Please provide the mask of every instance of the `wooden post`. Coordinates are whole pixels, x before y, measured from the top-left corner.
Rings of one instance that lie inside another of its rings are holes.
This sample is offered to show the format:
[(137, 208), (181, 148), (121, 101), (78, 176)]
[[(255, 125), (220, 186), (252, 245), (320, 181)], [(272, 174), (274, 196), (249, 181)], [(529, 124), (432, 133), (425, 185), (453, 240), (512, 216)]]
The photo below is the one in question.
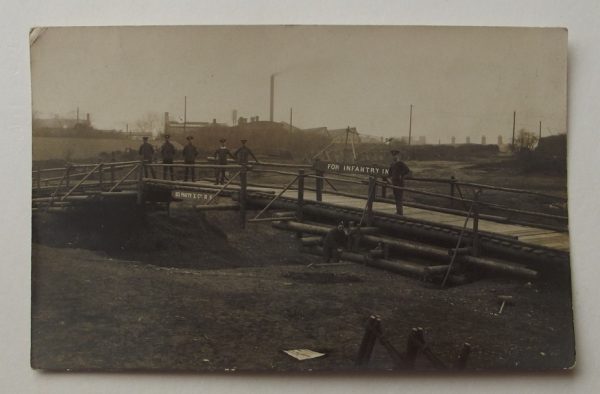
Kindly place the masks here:
[(70, 178), (71, 166), (69, 165), (68, 164), (65, 168), (65, 180), (66, 188), (69, 189), (70, 187)]
[(366, 325), (364, 335), (362, 339), (356, 361), (356, 366), (362, 366), (367, 365), (371, 357), (372, 352), (376, 341), (378, 337), (381, 332), (381, 324), (380, 320), (377, 316), (371, 315)]
[(247, 169), (246, 165), (243, 164), (239, 174), (240, 180), (239, 204), (241, 225), (242, 228), (245, 228), (246, 222), (246, 213), (247, 179)]
[(41, 170), (40, 166), (37, 166), (36, 180), (36, 184), (38, 191), (41, 189)]
[[(455, 186), (456, 178), (453, 176), (451, 176), (450, 181), (450, 195), (451, 197), (455, 197)], [(451, 209), (452, 208), (454, 207), (454, 199), (451, 199), (450, 202)]]
[(459, 370), (463, 370), (465, 369), (469, 354), (470, 354), (471, 350), (471, 345), (468, 343), (464, 343), (460, 353), (455, 363), (454, 368), (454, 369)]
[(322, 202), (322, 194), (324, 182), (323, 180), (324, 172), (321, 170), (315, 170), (315, 174), (317, 177), (316, 179), (315, 177), (316, 197), (316, 201)]
[(138, 174), (137, 195), (137, 203), (138, 205), (142, 205), (144, 203), (143, 194), (144, 189), (143, 184), (143, 179), (145, 167), (145, 163), (141, 160), (138, 166)]
[(304, 194), (304, 189), (305, 171), (301, 168), (298, 173), (298, 183), (297, 206), (297, 214), (298, 220), (302, 220), (303, 216)]
[(387, 198), (387, 185), (384, 183), (382, 183), (381, 186), (381, 197), (383, 198)]
[(478, 203), (480, 191), (476, 189), (473, 201), (473, 241), (472, 250), (473, 256), (479, 256), (479, 233), (478, 235), (479, 210)]
[(421, 342), (419, 341), (423, 336), (422, 330), (419, 330), (419, 328), (412, 328), (411, 332), (407, 340), (406, 353), (405, 358), (406, 356), (406, 362), (408, 367), (414, 368), (415, 364), (416, 358), (418, 354)]
[(111, 163), (110, 166), (110, 181), (111, 185), (114, 184), (115, 180), (115, 173), (114, 164)]
[(371, 176), (369, 177), (368, 192), (368, 197), (366, 207), (366, 222), (367, 226), (372, 226), (373, 212), (372, 213), (373, 207), (373, 203), (375, 199), (375, 190), (376, 182), (375, 177)]
[(103, 174), (104, 174), (103, 170), (104, 164), (100, 164), (100, 165), (98, 169), (98, 183), (100, 191), (102, 191), (103, 185)]

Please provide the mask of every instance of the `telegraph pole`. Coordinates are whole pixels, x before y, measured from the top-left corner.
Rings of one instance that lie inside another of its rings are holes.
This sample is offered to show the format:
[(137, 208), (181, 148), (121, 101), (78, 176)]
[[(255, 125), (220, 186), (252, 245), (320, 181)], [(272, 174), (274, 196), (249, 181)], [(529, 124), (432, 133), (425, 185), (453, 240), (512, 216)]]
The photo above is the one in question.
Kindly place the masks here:
[(539, 140), (541, 140), (542, 136), (542, 122), (540, 119), (539, 124)]
[(514, 111), (513, 114), (513, 120), (512, 137), (512, 149), (514, 152), (515, 144), (515, 136), (516, 118), (516, 111)]
[(412, 114), (413, 106), (411, 103), (410, 107), (409, 124), (409, 129), (408, 144), (410, 147), (411, 143), (412, 125)]
[(183, 126), (184, 135), (185, 137), (186, 132), (187, 114), (187, 96), (184, 96), (184, 128)]
[(293, 129), (292, 126), (293, 113), (293, 109), (291, 106), (290, 108), (290, 131), (291, 133)]

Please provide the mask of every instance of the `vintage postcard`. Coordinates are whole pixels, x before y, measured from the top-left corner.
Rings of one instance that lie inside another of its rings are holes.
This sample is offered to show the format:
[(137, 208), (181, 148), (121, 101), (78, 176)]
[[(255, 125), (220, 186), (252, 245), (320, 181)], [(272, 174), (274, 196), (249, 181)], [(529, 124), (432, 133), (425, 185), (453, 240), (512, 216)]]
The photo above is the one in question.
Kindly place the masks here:
[(571, 369), (576, 362), (571, 292), (567, 191), (567, 29), (558, 28), (403, 27), (389, 26), (165, 26), (161, 27), (41, 27), (30, 30), (33, 129), (31, 366), (36, 369), (66, 371), (318, 372), (379, 371), (530, 371)]

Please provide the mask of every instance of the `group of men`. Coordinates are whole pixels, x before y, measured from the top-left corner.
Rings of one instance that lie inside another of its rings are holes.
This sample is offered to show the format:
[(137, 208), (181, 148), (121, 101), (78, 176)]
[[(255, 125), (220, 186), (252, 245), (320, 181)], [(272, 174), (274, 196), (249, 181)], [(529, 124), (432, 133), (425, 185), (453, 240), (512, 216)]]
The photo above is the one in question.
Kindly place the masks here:
[[(247, 139), (241, 139), (242, 146), (232, 154), (225, 144), (226, 140), (220, 139), (221, 146), (214, 153), (215, 162), (220, 166), (227, 165), (229, 157), (233, 159), (238, 163), (244, 165), (248, 163), (250, 157), (257, 163), (259, 162), (253, 153), (246, 145)], [(185, 166), (184, 181), (195, 181), (195, 168), (190, 165), (194, 165), (199, 152), (193, 142), (193, 136), (186, 137), (187, 142), (182, 151)], [(168, 172), (172, 181), (174, 177), (173, 165), (175, 156), (177, 152), (175, 147), (170, 141), (170, 134), (164, 136), (165, 141), (161, 146), (159, 150), (162, 158), (163, 168), (163, 179), (167, 179)], [(148, 137), (143, 137), (143, 142), (139, 149), (139, 153), (144, 163), (151, 164), (154, 158), (155, 149), (148, 141)], [(226, 176), (226, 168), (220, 167), (216, 171), (216, 184), (224, 184)], [(144, 166), (145, 173), (144, 176), (148, 178), (149, 172), (153, 178), (157, 178), (152, 166)]]

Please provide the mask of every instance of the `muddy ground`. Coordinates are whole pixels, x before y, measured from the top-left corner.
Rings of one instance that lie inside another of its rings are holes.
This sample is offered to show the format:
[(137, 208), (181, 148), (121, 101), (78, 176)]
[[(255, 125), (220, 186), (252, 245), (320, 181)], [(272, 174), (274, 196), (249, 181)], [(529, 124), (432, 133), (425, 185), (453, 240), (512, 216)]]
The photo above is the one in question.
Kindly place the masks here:
[[(575, 363), (570, 286), (569, 278), (547, 276), (534, 283), (506, 278), (490, 277), (443, 291), (418, 280), (352, 263), (321, 265), (321, 258), (299, 253), (295, 235), (273, 229), (268, 223), (249, 224), (247, 230), (240, 229), (236, 212), (196, 212), (187, 204), (177, 204), (170, 212), (154, 212), (142, 217), (133, 210), (97, 209), (67, 217), (49, 214), (35, 214), (33, 224), (32, 267), (32, 365), (37, 368), (63, 370), (294, 371), (352, 371), (367, 319), (372, 313), (381, 316), (384, 333), (399, 351), (404, 351), (407, 335), (412, 327), (423, 327), (432, 350), (448, 365), (454, 361), (464, 341), (473, 345), (467, 365), (468, 370), (568, 368)], [(550, 173), (525, 173), (509, 159), (499, 157), (462, 163), (440, 161), (408, 162), (416, 177), (450, 177), (473, 182), (536, 190), (566, 196), (566, 177)], [(547, 213), (566, 214), (566, 210), (538, 198), (485, 192), (483, 198), (526, 209), (541, 209)], [(306, 348), (326, 353), (326, 357), (300, 362), (282, 353), (283, 349)], [(385, 371), (394, 367), (391, 359), (382, 347), (377, 344), (369, 368)], [(250, 174), (250, 180), (286, 184), (289, 176)], [(499, 314), (498, 295), (512, 295), (516, 301)], [(421, 184), (426, 190), (447, 193), (443, 185)], [(421, 357), (416, 364), (419, 370), (431, 370), (433, 365)], [(406, 196), (422, 203), (442, 204), (425, 196)], [(348, 190), (359, 192), (359, 184)]]
[[(240, 230), (236, 212), (196, 212), (184, 204), (167, 212), (153, 212), (143, 219), (134, 213), (85, 212), (69, 218), (46, 215), (35, 215), (32, 254), (32, 366), (56, 370), (292, 371), (352, 371), (366, 320), (372, 314), (380, 315), (385, 335), (402, 352), (411, 327), (423, 327), (432, 350), (449, 365), (454, 361), (464, 341), (473, 345), (467, 368), (472, 370), (565, 368), (573, 365), (574, 353), (570, 282), (555, 278), (532, 283), (504, 278), (484, 278), (471, 284), (440, 290), (411, 278), (351, 263), (322, 266), (320, 258), (299, 253), (295, 235), (273, 230), (268, 223), (249, 224), (247, 230)], [(326, 353), (326, 357), (299, 362), (280, 351), (302, 347)], [(391, 359), (378, 344), (369, 367), (384, 371), (393, 367)], [(497, 295), (513, 295), (515, 302), (498, 315)], [(431, 364), (421, 357), (416, 365), (418, 370), (432, 370)]]

